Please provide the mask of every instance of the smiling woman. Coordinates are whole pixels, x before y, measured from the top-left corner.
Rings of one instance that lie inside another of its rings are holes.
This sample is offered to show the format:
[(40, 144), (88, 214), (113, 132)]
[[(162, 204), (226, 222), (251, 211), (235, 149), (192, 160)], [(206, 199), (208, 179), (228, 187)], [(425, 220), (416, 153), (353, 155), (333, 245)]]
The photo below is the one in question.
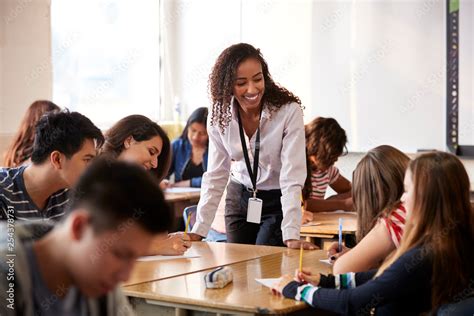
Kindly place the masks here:
[(159, 182), (161, 181), (168, 171), (170, 163), (170, 142), (168, 137), (162, 128), (157, 124), (146, 117), (141, 115), (131, 115), (122, 119), (112, 126), (105, 134), (105, 142), (101, 154), (109, 155), (115, 158), (139, 164), (154, 174)]
[(240, 43), (228, 47), (219, 55), (209, 78), (209, 83), (212, 106), (212, 114), (208, 128), (209, 146), (208, 168), (202, 179), (201, 189), (201, 197), (197, 210), (197, 220), (190, 235), (192, 239), (197, 240), (206, 236), (230, 174), (232, 180), (228, 182), (225, 211), (226, 229), (228, 242), (280, 246), (284, 244), (291, 248), (315, 249), (313, 244), (299, 240), (300, 222), (301, 215), (300, 206), (301, 191), (306, 175), (305, 140), (303, 119), (300, 99), (288, 90), (276, 84), (270, 74), (267, 63), (259, 50), (246, 43)]

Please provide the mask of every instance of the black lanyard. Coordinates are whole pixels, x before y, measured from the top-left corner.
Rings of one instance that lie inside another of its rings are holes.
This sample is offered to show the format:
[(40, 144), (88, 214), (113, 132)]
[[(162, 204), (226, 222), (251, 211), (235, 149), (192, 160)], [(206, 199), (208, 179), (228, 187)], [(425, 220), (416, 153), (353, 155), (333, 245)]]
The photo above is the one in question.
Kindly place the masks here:
[(261, 110), (260, 113), (259, 122), (259, 126), (257, 130), (255, 145), (254, 164), (253, 169), (253, 173), (252, 171), (249, 158), (242, 124), (239, 110), (237, 110), (239, 127), (240, 136), (242, 147), (243, 152), (247, 168), (252, 183), (253, 189), (253, 196), (256, 197), (256, 193), (257, 191), (256, 186), (256, 182), (258, 170), (259, 153), (260, 141), (260, 124)]

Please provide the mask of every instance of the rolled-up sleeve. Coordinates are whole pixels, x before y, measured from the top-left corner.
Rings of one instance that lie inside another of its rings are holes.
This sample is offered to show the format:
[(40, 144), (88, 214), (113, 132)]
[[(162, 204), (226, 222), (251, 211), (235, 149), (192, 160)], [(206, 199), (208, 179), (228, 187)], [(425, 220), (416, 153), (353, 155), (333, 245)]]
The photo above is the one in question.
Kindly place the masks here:
[(284, 241), (291, 239), (299, 239), (300, 235), (301, 219), (301, 194), (307, 173), (306, 169), (305, 138), (303, 115), (302, 110), (296, 105), (290, 106), (287, 116), (287, 120), (282, 141), (281, 160), (282, 166), (280, 174), (280, 185), (282, 193), (281, 200), (283, 216), (281, 227)]
[(201, 195), (197, 210), (196, 222), (193, 227), (192, 232), (202, 236), (206, 236), (214, 219), (221, 198), (229, 177), (231, 159), (223, 143), (220, 135), (218, 126), (212, 126), (208, 123), (209, 146), (208, 157), (208, 166), (207, 171), (203, 174), (201, 186)]

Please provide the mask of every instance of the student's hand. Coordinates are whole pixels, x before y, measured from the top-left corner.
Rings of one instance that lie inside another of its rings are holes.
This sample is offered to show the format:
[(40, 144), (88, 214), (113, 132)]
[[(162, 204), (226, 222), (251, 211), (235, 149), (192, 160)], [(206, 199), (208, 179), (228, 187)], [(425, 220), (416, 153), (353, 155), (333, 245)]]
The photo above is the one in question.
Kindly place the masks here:
[[(188, 240), (193, 241), (201, 241), (204, 237), (201, 236), (197, 234), (193, 233), (186, 233)], [(184, 235), (184, 232), (175, 232), (177, 233), (173, 233), (173, 235)]]
[(320, 248), (310, 242), (304, 241), (305, 240), (301, 240), (289, 239), (291, 240), (287, 240), (284, 242), (287, 247), (291, 249), (300, 249), (300, 246), (303, 245), (303, 249), (308, 250), (315, 250)]
[(305, 224), (310, 222), (313, 221), (314, 215), (313, 217), (313, 212), (311, 212), (303, 210), (302, 213), (302, 224)]
[(167, 239), (158, 241), (154, 241), (152, 247), (152, 251), (154, 255), (158, 254), (159, 255), (183, 255), (191, 246), (191, 241), (189, 237), (184, 235), (173, 234), (169, 235)]
[(274, 284), (272, 288), (272, 293), (276, 295), (281, 295), (284, 288), (287, 285), (291, 282), (294, 281), (293, 277), (289, 275), (286, 275), (282, 276), (280, 281)]
[(311, 271), (311, 269), (303, 266), (302, 271), (296, 270), (295, 273), (295, 280), (301, 283), (309, 283), (315, 286), (318, 286), (320, 281), (320, 274), (316, 272)]
[(345, 198), (343, 201), (344, 208), (342, 209), (348, 211), (352, 211), (354, 210), (352, 197), (348, 197), (350, 198)]
[(338, 258), (343, 255), (348, 251), (351, 249), (349, 248), (348, 248), (344, 245), (342, 245), (342, 251), (340, 252), (338, 252), (338, 246), (339, 248), (338, 242), (333, 242), (328, 249), (327, 254), (331, 262), (334, 262)]
[(191, 181), (189, 180), (182, 180), (184, 181), (180, 181), (173, 184), (172, 187), (191, 187)]
[(160, 187), (163, 191), (164, 190), (171, 187), (171, 184), (169, 180), (165, 179), (161, 181), (160, 183)]

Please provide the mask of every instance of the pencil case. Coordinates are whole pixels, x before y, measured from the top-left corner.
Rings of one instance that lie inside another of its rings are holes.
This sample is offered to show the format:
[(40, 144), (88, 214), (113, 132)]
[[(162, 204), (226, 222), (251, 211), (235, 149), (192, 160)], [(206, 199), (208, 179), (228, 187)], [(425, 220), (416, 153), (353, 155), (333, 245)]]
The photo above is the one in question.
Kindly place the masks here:
[(204, 277), (206, 288), (223, 288), (233, 280), (233, 274), (231, 268), (227, 267), (220, 267), (206, 274)]

